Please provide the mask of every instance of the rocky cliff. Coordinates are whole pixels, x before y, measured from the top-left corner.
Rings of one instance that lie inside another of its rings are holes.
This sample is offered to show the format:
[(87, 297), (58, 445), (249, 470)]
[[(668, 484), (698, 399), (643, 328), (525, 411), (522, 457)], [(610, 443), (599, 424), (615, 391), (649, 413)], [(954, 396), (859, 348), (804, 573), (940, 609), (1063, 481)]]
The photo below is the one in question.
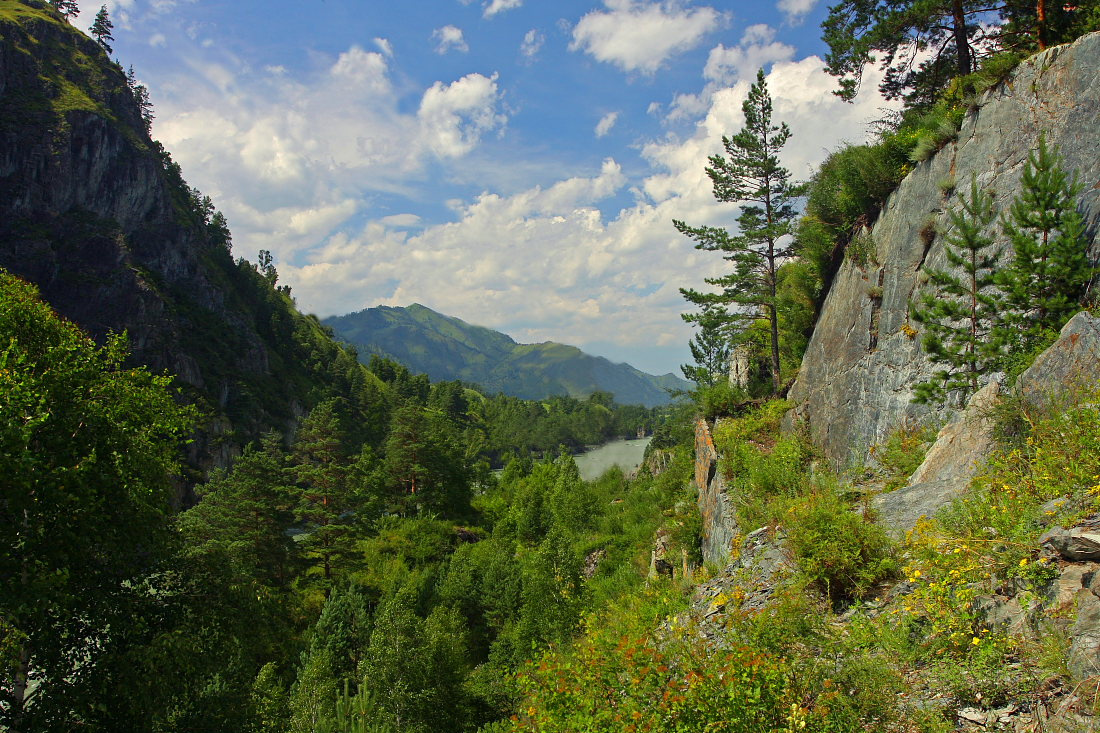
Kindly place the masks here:
[(287, 291), (274, 288), (274, 276), (231, 257), (227, 232), (212, 226), (210, 205), (184, 183), (180, 169), (146, 131), (141, 110), (123, 72), (97, 44), (72, 27), (42, 0), (0, 0), (0, 266), (38, 285), (45, 299), (60, 313), (99, 338), (112, 331), (128, 331), (135, 362), (177, 375), (189, 398), (202, 404), (209, 420), (190, 448), (191, 465), (199, 470), (228, 463), (246, 440), (268, 429), (288, 430), (311, 403), (357, 365), (326, 334), (318, 322), (295, 312)]
[(1079, 204), (1094, 239), (1100, 220), (1100, 34), (1091, 34), (1071, 44), (1046, 50), (1022, 63), (1007, 81), (988, 92), (967, 116), (956, 138), (928, 161), (918, 164), (889, 198), (871, 231), (875, 252), (862, 267), (847, 258), (831, 284), (796, 382), (788, 395), (798, 404), (786, 424), (805, 420), (813, 440), (837, 469), (865, 463), (869, 446), (883, 439), (906, 420), (945, 422), (959, 408), (951, 406), (937, 410), (911, 403), (911, 385), (929, 378), (933, 368), (919, 347), (920, 335), (909, 329), (908, 302), (921, 288), (921, 267), (946, 268), (942, 238), (934, 233), (945, 228), (947, 212), (958, 204), (950, 184), (966, 189), (973, 175), (981, 187), (994, 193), (998, 209), (1004, 211), (1020, 191), (1019, 179), (1029, 152), (1037, 146), (1040, 135), (1059, 148), (1068, 171), (1076, 171), (1084, 187)]

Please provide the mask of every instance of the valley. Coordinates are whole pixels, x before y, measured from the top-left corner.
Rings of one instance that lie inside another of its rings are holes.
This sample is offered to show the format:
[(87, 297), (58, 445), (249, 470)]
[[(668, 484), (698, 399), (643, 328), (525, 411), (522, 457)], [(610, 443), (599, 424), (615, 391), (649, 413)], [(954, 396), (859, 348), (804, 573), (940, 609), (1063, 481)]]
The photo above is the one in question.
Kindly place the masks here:
[[(319, 83), (307, 86), (294, 56), (232, 76), (203, 56), (163, 91), (169, 101), (184, 89), (193, 108), (154, 109), (150, 87), (115, 58), (112, 43), (251, 56), (245, 27), (231, 50), (198, 41), (237, 9), (138, 3), (104, 5), (85, 34), (80, 2), (0, 0), (0, 725), (3, 730), (299, 733), (737, 732), (904, 733), (1091, 731), (1100, 727), (1100, 409), (1100, 238), (1100, 4), (1057, 7), (891, 4), (852, 0), (799, 13), (781, 3), (770, 25), (748, 25), (737, 47), (664, 44), (672, 33), (744, 22), (702, 3), (609, 3), (552, 9), (559, 37), (525, 25), (548, 10), (519, 2), (452, 3), (413, 13), (373, 5), (367, 21), (338, 1), (310, 13), (390, 30), (338, 52), (302, 41)], [(602, 111), (584, 133), (597, 151), (631, 129), (631, 163), (598, 157), (599, 177), (537, 178), (568, 163), (556, 129), (506, 176), (485, 151), (515, 150), (538, 58), (553, 51), (559, 75), (601, 83), (604, 98), (661, 88), (682, 56), (706, 71), (704, 91), (644, 113)], [(521, 40), (517, 80), (473, 71), (397, 103), (384, 96), (418, 84), (402, 24), (415, 25), (430, 64), (484, 63), (489, 31)], [(786, 167), (842, 118), (851, 103), (891, 104), (863, 139), (821, 152), (804, 183)], [(653, 376), (624, 362), (669, 347), (668, 309), (693, 332), (681, 373)], [(273, 99), (296, 95), (295, 125), (244, 126), (266, 111), (246, 90), (258, 68)], [(791, 60), (802, 19), (816, 12), (827, 59)], [(336, 85), (366, 121), (345, 130), (339, 108), (310, 116), (325, 85)], [(138, 34), (196, 11), (211, 15), (172, 38)], [(656, 22), (643, 58), (615, 32)], [(461, 251), (464, 228), (487, 217), (502, 230)], [(519, 343), (506, 333), (562, 333), (579, 344)], [(795, 124), (810, 106), (822, 135), (809, 143)], [(219, 173), (216, 197), (186, 181)], [(204, 110), (210, 97), (225, 102), (221, 118)], [(349, 194), (360, 175), (378, 188)], [(806, 68), (831, 85), (818, 95)], [(439, 311), (471, 313), (479, 327)], [(662, 172), (639, 177), (640, 159)]]

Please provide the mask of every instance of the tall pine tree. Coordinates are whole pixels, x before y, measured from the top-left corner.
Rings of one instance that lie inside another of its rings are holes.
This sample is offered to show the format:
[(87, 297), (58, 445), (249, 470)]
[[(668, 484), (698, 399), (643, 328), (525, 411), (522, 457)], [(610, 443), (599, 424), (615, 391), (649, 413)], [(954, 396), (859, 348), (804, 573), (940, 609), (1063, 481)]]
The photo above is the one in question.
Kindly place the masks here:
[(789, 237), (796, 214), (793, 204), (795, 193), (788, 170), (779, 163), (778, 154), (791, 135), (786, 123), (773, 124), (773, 108), (762, 68), (742, 107), (746, 124), (735, 136), (722, 138), (727, 157), (711, 155), (706, 172), (712, 182), (714, 195), (717, 201), (743, 204), (738, 220), (739, 233), (732, 234), (722, 227), (691, 227), (678, 220), (673, 222), (678, 230), (696, 242), (696, 249), (722, 252), (734, 271), (721, 277), (706, 279), (708, 284), (722, 288), (718, 295), (682, 288), (684, 298), (705, 310), (709, 306), (734, 306), (730, 330), (740, 333), (760, 316), (767, 317), (770, 328), (770, 357), (773, 392), (778, 393), (780, 388), (779, 319), (777, 290), (777, 273), (782, 261), (793, 254)]
[(97, 13), (90, 31), (93, 37), (105, 51), (109, 54), (114, 51), (108, 42), (114, 40), (111, 34), (114, 24), (110, 21), (106, 5), (103, 5)]

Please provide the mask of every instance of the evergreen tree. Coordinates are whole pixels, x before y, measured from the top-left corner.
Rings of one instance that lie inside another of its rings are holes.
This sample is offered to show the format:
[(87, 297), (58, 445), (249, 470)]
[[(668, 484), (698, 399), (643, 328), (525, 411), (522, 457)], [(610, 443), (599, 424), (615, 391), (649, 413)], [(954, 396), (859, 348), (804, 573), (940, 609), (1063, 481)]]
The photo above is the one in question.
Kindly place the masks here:
[(68, 19), (79, 14), (80, 10), (77, 0), (49, 0), (49, 4), (57, 10), (64, 18)]
[(975, 67), (975, 47), (983, 30), (978, 16), (991, 10), (989, 3), (972, 0), (843, 0), (829, 9), (829, 15), (823, 24), (823, 39), (831, 49), (826, 57), (828, 73), (840, 79), (839, 96), (850, 101), (858, 92), (863, 72), (868, 65), (877, 62), (885, 73), (880, 89), (888, 99), (905, 98), (912, 103), (929, 103), (953, 76), (969, 74)]
[(996, 218), (992, 195), (979, 189), (976, 180), (972, 179), (970, 196), (960, 196), (961, 206), (950, 213), (951, 231), (946, 235), (945, 255), (953, 270), (927, 270), (932, 291), (924, 294), (912, 311), (913, 320), (926, 326), (922, 346), (932, 361), (946, 366), (935, 373), (932, 380), (914, 386), (914, 401), (924, 403), (943, 402), (952, 391), (961, 394), (963, 400), (978, 389), (981, 377), (997, 368), (1004, 353), (997, 323), (1002, 305), (993, 290), (994, 270), (1000, 251), (990, 251), (995, 243), (987, 231)]
[(271, 433), (264, 436), (261, 445), (248, 446), (229, 474), (217, 471), (205, 485), (195, 488), (202, 501), (181, 516), (179, 524), (190, 552), (194, 554), (215, 553), (243, 579), (252, 579), (269, 586), (284, 587), (291, 581), (295, 546), (285, 532), (292, 523), (290, 483), (280, 436)]
[(1041, 136), (1038, 149), (1030, 153), (1021, 179), (1022, 191), (1010, 207), (1010, 215), (1002, 219), (1002, 227), (1013, 248), (1014, 260), (997, 275), (997, 282), (1003, 291), (1008, 306), (1007, 325), (1019, 341), (1013, 349), (1024, 353), (1034, 348), (1043, 338), (1044, 332), (1057, 332), (1079, 308), (1084, 292), (1096, 271), (1089, 261), (1085, 220), (1076, 208), (1076, 199), (1082, 188), (1075, 177), (1071, 182), (1061, 167), (1061, 159), (1057, 151), (1048, 148), (1045, 138)]
[(298, 544), (323, 576), (323, 585), (327, 591), (337, 569), (343, 566), (352, 554), (360, 525), (355, 515), (362, 498), (359, 488), (349, 478), (351, 467), (345, 452), (344, 442), (345, 434), (340, 423), (336, 400), (328, 400), (317, 405), (303, 422), (292, 448), (295, 475), (299, 488), (295, 517), (306, 525), (309, 534)]
[(93, 37), (105, 51), (109, 54), (114, 51), (108, 42), (114, 40), (111, 34), (114, 24), (110, 21), (106, 5), (103, 5), (97, 13), (92, 26), (90, 30)]
[(720, 202), (743, 202), (738, 220), (740, 232), (733, 236), (724, 228), (707, 226), (689, 227), (684, 222), (673, 220), (677, 229), (695, 241), (697, 249), (723, 252), (725, 259), (733, 263), (733, 272), (721, 277), (707, 279), (708, 284), (721, 287), (720, 294), (704, 293), (688, 289), (680, 290), (688, 301), (703, 308), (731, 305), (737, 310), (731, 316), (730, 330), (742, 331), (761, 314), (767, 318), (770, 326), (770, 356), (773, 392), (778, 394), (780, 386), (779, 316), (777, 292), (777, 273), (782, 261), (793, 255), (789, 237), (796, 214), (792, 201), (796, 194), (789, 171), (779, 164), (778, 154), (791, 135), (786, 123), (775, 125), (772, 121), (772, 103), (762, 68), (743, 105), (745, 125), (734, 137), (723, 137), (723, 145), (728, 158), (720, 155), (711, 156), (706, 171), (712, 181), (714, 196)]
[(733, 344), (733, 336), (729, 333), (730, 315), (721, 305), (706, 303), (700, 312), (681, 315), (683, 319), (698, 326), (697, 332), (689, 343), (689, 346), (695, 365), (681, 365), (681, 370), (685, 377), (701, 386), (712, 386), (726, 378)]

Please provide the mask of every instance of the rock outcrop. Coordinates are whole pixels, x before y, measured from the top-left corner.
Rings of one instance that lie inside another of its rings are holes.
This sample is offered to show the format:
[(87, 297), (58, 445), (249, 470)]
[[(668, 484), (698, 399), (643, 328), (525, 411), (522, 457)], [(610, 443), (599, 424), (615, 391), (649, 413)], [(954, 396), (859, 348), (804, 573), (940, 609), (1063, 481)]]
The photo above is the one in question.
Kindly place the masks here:
[[(953, 417), (941, 430), (925, 458), (903, 488), (875, 497), (876, 511), (883, 526), (900, 536), (913, 527), (921, 516), (931, 516), (940, 508), (964, 492), (993, 448), (993, 409), (1002, 395), (1000, 382), (994, 379), (971, 398), (966, 409)], [(1097, 389), (1100, 372), (1100, 319), (1087, 312), (1080, 312), (1063, 327), (1056, 342), (1038, 356), (1033, 364), (1020, 375), (1009, 394), (1041, 410), (1070, 392), (1081, 389)]]
[(189, 446), (192, 483), (210, 467), (228, 465), (245, 442), (270, 429), (287, 432), (333, 380), (330, 366), (342, 352), (316, 321), (296, 313), (286, 292), (278, 292), (250, 264), (233, 262), (225, 236), (215, 236), (203, 204), (183, 180), (180, 169), (149, 136), (136, 99), (121, 68), (95, 42), (71, 26), (41, 0), (29, 0), (6, 7), (0, 22), (0, 266), (35, 284), (51, 307), (101, 341), (111, 332), (127, 332), (134, 363), (176, 375), (188, 398), (201, 404), (210, 421)]
[(985, 94), (975, 111), (968, 114), (956, 139), (928, 161), (918, 164), (890, 197), (870, 232), (875, 252), (862, 267), (846, 259), (831, 285), (796, 382), (788, 395), (798, 404), (787, 424), (804, 419), (814, 441), (837, 469), (866, 462), (868, 446), (880, 441), (905, 421), (947, 421), (958, 408), (933, 409), (912, 403), (911, 385), (927, 379), (934, 369), (919, 347), (920, 336), (910, 328), (908, 304), (921, 287), (919, 270), (924, 266), (946, 267), (942, 238), (934, 234), (945, 225), (947, 212), (958, 204), (955, 195), (944, 195), (952, 182), (965, 189), (973, 175), (982, 188), (994, 193), (998, 209), (1004, 211), (1019, 192), (1019, 178), (1030, 150), (1035, 148), (1041, 135), (1060, 150), (1067, 171), (1076, 171), (1083, 188), (1079, 204), (1094, 237), (1100, 222), (1100, 34), (1092, 34), (1067, 45), (1050, 49), (1023, 62), (1007, 81)]
[(695, 484), (698, 495), (698, 502), (703, 524), (701, 541), (702, 555), (705, 562), (724, 565), (729, 559), (733, 543), (739, 531), (736, 520), (735, 509), (718, 466), (718, 456), (708, 424), (704, 419), (697, 419), (695, 425)]

